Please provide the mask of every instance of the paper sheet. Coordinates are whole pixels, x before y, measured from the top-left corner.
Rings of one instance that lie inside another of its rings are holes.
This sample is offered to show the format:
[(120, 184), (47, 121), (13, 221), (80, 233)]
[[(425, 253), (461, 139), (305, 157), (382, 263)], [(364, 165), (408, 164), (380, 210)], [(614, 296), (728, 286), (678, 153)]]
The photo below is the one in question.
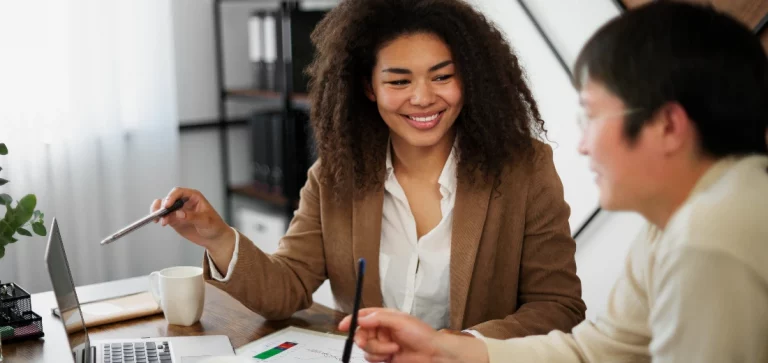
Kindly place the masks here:
[[(346, 336), (320, 333), (295, 327), (289, 327), (236, 349), (237, 356), (248, 357), (253, 362), (300, 362), (323, 363), (336, 363), (341, 362)], [(350, 363), (365, 363), (364, 354), (357, 346), (353, 346)]]

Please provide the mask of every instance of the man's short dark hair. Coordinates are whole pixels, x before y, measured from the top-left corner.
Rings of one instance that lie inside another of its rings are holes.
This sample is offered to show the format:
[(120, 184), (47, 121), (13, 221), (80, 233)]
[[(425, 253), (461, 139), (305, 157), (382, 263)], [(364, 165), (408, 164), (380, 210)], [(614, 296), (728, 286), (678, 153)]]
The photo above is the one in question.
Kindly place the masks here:
[(673, 2), (655, 2), (626, 13), (604, 25), (589, 40), (578, 57), (574, 69), (574, 86), (581, 88), (587, 77), (602, 84), (610, 91), (623, 100), (627, 108), (642, 110), (626, 117), (623, 131), (630, 142), (635, 141), (641, 129), (661, 106), (670, 102), (678, 102), (684, 108), (696, 126), (702, 151), (713, 157), (758, 153), (767, 154), (766, 131), (768, 124), (768, 58), (757, 37), (746, 27), (736, 20), (709, 7)]

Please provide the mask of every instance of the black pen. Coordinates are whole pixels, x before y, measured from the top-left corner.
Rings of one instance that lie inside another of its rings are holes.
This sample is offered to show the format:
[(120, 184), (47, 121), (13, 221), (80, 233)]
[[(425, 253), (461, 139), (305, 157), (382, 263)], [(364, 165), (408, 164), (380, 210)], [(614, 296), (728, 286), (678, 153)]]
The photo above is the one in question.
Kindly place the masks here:
[(162, 208), (144, 217), (129, 225), (109, 236), (100, 242), (101, 245), (105, 245), (115, 241), (116, 240), (137, 229), (156, 219), (167, 215), (181, 208), (188, 198), (182, 198), (175, 201), (172, 206), (166, 208)]
[(355, 331), (357, 327), (357, 321), (361, 298), (363, 285), (363, 278), (365, 270), (365, 259), (361, 257), (358, 261), (358, 271), (356, 291), (352, 316), (347, 340), (346, 340), (342, 358), (342, 363), (349, 363), (351, 356), (351, 352), (354, 342)]

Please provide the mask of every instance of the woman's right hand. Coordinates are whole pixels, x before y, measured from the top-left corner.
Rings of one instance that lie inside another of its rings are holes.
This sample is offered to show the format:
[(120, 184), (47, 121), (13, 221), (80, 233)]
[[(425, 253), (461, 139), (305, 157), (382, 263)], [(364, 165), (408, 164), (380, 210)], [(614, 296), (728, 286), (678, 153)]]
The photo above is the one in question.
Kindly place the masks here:
[(155, 223), (160, 223), (164, 226), (169, 225), (180, 235), (190, 241), (205, 248), (209, 251), (218, 250), (231, 250), (234, 245), (234, 232), (198, 190), (176, 187), (171, 190), (163, 200), (157, 199), (151, 204), (150, 211), (154, 212), (164, 207), (169, 207), (178, 199), (186, 198), (187, 200), (181, 208), (155, 221)]

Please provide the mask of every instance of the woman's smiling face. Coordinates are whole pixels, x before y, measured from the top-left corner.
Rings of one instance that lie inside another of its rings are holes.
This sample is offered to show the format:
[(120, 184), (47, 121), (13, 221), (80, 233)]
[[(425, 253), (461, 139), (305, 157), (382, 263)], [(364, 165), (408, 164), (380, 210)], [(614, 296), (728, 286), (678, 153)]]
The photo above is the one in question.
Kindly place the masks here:
[(367, 97), (376, 103), (380, 115), (391, 131), (391, 137), (401, 139), (411, 146), (425, 147), (437, 144), (446, 137), (452, 137), (451, 129), (461, 111), (463, 104), (462, 85), (449, 48), (438, 36), (428, 33), (416, 33), (403, 35), (385, 44), (377, 54), (370, 85), (367, 89)]

